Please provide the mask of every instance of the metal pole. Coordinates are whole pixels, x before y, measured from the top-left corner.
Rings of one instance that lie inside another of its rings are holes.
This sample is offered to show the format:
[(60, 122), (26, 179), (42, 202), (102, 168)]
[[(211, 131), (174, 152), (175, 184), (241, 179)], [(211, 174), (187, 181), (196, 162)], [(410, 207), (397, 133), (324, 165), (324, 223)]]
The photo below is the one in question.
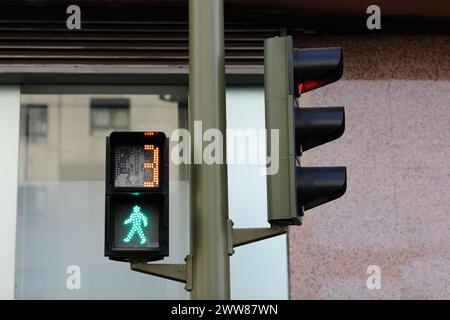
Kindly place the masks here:
[[(230, 282), (229, 259), (227, 252), (227, 230), (228, 208), (227, 181), (227, 164), (191, 164), (191, 185), (190, 189), (191, 201), (191, 248), (193, 275), (193, 288), (190, 299), (230, 299)], [(224, 135), (223, 157), (225, 161), (225, 150), (226, 142), (225, 138), (226, 120), (225, 97), (224, 30), (223, 0), (189, 0), (189, 52), (190, 56), (189, 65), (189, 120), (190, 132), (194, 134), (194, 121), (202, 121), (203, 131), (212, 128), (219, 129)], [(194, 136), (192, 140), (192, 150), (196, 153), (194, 141), (201, 139)], [(203, 148), (196, 152), (203, 152)]]

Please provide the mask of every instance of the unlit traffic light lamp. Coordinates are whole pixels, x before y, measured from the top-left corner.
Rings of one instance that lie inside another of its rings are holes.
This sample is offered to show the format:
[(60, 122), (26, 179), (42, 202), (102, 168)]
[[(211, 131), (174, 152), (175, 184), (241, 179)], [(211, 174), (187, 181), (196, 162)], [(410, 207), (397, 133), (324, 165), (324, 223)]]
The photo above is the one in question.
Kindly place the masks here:
[(114, 132), (107, 138), (106, 149), (106, 184), (105, 207), (105, 255), (114, 260), (125, 261), (151, 261), (160, 260), (168, 255), (168, 180), (168, 144), (165, 134), (161, 132)]
[[(265, 41), (265, 92), (266, 128), (279, 130), (279, 170), (276, 174), (267, 176), (268, 199), (268, 220), (273, 225), (284, 226), (294, 224), (300, 224), (304, 211), (341, 197), (346, 192), (346, 167), (304, 167), (299, 165), (299, 158), (303, 152), (338, 138), (342, 135), (345, 129), (344, 107), (299, 108), (297, 98), (303, 93), (320, 87), (336, 81), (343, 75), (343, 57), (341, 48), (293, 49), (292, 36), (270, 38)], [(267, 141), (269, 154), (271, 143)]]

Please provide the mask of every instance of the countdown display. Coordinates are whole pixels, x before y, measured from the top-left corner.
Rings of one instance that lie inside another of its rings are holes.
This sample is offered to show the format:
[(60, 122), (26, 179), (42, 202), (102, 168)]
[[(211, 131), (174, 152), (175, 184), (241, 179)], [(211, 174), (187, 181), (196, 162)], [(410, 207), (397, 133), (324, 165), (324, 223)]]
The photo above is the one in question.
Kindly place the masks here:
[(142, 145), (120, 145), (116, 146), (114, 152), (115, 166), (114, 187), (147, 187), (151, 188), (155, 187), (159, 187), (159, 159), (160, 147), (153, 144), (146, 144)]

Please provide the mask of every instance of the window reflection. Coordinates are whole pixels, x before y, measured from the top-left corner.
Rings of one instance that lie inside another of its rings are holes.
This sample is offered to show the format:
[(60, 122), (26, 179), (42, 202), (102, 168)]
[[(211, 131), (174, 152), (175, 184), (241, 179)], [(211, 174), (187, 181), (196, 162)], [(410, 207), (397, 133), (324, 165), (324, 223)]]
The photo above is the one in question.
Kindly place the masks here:
[(23, 106), (25, 114), (25, 135), (28, 142), (38, 143), (41, 142), (45, 142), (47, 138), (48, 127), (47, 118), (47, 104), (27, 104)]
[(113, 131), (129, 131), (129, 112), (130, 100), (126, 98), (92, 98), (90, 102), (91, 124), (91, 134), (95, 136), (104, 136), (108, 135)]

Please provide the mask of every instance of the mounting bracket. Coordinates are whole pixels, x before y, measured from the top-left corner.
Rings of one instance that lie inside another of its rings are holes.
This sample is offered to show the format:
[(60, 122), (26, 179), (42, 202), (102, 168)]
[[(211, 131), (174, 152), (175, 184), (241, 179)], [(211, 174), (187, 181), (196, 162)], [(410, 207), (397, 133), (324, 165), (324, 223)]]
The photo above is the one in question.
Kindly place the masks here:
[(192, 258), (189, 254), (185, 259), (186, 264), (150, 264), (139, 262), (131, 262), (130, 265), (131, 270), (148, 274), (172, 280), (185, 283), (185, 288), (188, 292), (192, 290)]
[(281, 227), (259, 228), (233, 228), (234, 223), (230, 218), (227, 222), (228, 248), (228, 256), (234, 254), (234, 248), (240, 246), (251, 243), (266, 239), (287, 233), (287, 227)]

